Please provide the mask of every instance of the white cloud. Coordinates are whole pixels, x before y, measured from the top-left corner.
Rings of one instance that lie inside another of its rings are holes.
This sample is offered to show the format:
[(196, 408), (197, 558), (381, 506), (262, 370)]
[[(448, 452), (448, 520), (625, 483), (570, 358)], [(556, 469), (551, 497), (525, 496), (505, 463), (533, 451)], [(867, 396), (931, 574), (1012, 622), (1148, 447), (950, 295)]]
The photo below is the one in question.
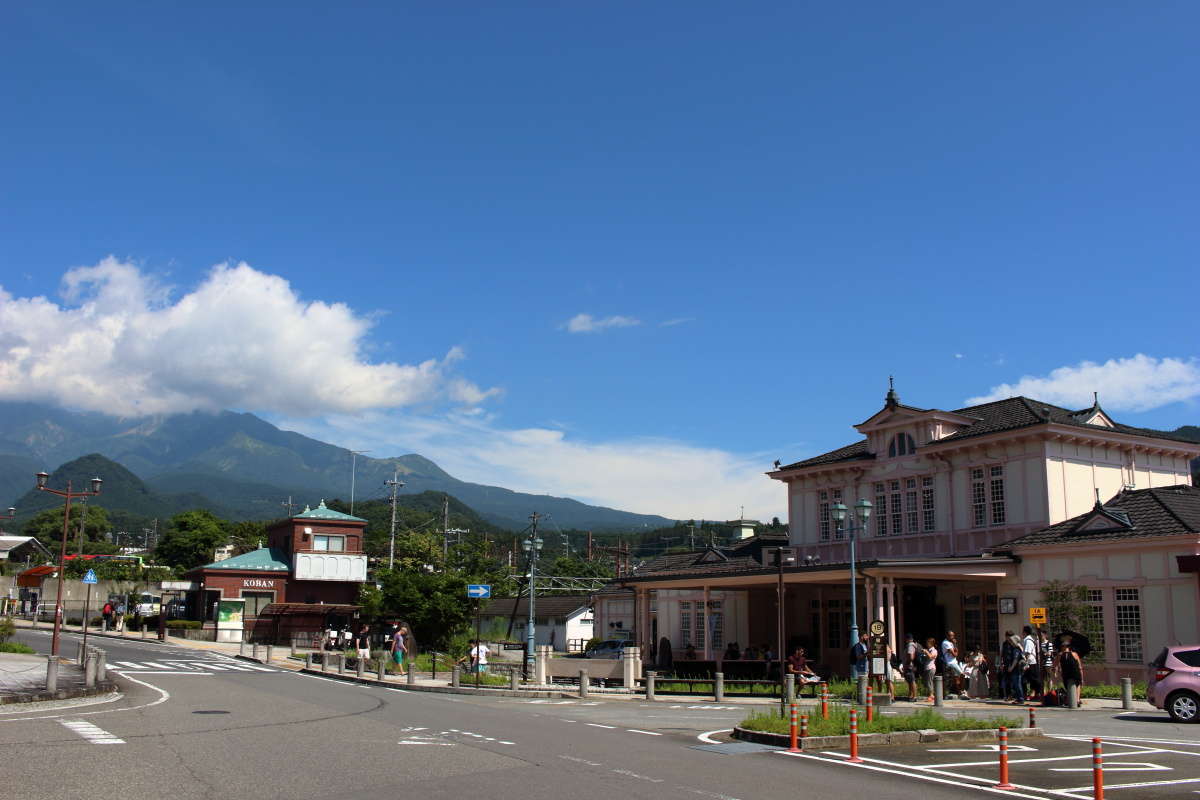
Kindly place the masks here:
[(987, 395), (967, 399), (967, 404), (977, 404), (1019, 395), (1027, 396), (1071, 408), (1091, 406), (1093, 391), (1099, 392), (1100, 403), (1111, 410), (1144, 411), (1181, 401), (1200, 398), (1200, 366), (1196, 359), (1156, 358), (1141, 353), (1129, 358), (1111, 359), (1101, 364), (1084, 360), (1079, 365), (1059, 367), (1043, 377), (1025, 375), (1015, 383), (996, 386)]
[(659, 323), (659, 327), (671, 327), (688, 323), (694, 321), (695, 317), (681, 317), (677, 318), (672, 318)]
[(373, 321), (341, 303), (304, 302), (284, 278), (255, 270), (244, 263), (216, 265), (198, 286), (173, 300), (170, 290), (131, 264), (109, 257), (92, 267), (74, 268), (63, 277), (62, 305), (43, 297), (17, 298), (0, 287), (0, 399), (44, 401), (124, 416), (231, 408), (244, 408), (305, 416), (446, 401), (475, 406), (499, 391), (481, 388), (452, 373), (453, 366), (464, 355), (455, 347), (442, 359), (428, 359), (418, 364), (370, 363), (363, 357), (364, 339)]
[(586, 313), (580, 313), (568, 320), (563, 326), (569, 333), (597, 333), (610, 328), (639, 326), (642, 322), (635, 318), (618, 315), (600, 318), (596, 318)]
[(386, 413), (333, 417), (323, 421), (278, 422), (281, 426), (324, 440), (371, 448), (374, 454), (418, 452), (460, 479), (531, 493), (571, 497), (587, 503), (676, 518), (734, 519), (744, 504), (748, 516), (768, 520), (773, 516), (786, 517), (786, 487), (764, 476), (772, 461), (767, 454), (741, 454), (664, 439), (642, 437), (596, 443), (574, 438), (560, 430), (541, 428), (505, 429), (486, 416), (454, 413), (438, 417)]

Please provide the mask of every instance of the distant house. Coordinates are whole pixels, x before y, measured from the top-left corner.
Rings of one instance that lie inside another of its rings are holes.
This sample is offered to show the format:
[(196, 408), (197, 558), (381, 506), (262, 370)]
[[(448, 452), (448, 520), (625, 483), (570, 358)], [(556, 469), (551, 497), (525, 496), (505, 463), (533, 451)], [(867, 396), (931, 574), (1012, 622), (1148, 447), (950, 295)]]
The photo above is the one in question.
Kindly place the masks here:
[(23, 563), (27, 561), (39, 563), (54, 558), (49, 550), (34, 537), (5, 535), (0, 535), (0, 560), (6, 560), (13, 563)]
[[(579, 650), (593, 637), (593, 617), (591, 605), (587, 596), (545, 596), (536, 598), (534, 607), (535, 615), (535, 645), (551, 645), (555, 650), (563, 652)], [(496, 598), (481, 611), (481, 621), (494, 631), (499, 622), (512, 623), (510, 640), (525, 642), (528, 618), (528, 598)]]

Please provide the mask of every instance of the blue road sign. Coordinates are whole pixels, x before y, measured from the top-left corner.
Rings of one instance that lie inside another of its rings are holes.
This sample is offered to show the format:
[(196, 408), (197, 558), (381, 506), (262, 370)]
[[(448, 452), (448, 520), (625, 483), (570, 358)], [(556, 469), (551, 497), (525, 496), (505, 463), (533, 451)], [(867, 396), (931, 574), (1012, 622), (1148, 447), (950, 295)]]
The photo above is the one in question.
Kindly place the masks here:
[(93, 569), (89, 569), (86, 573), (82, 580), (83, 583), (88, 584), (95, 584), (98, 582), (97, 577)]
[(491, 599), (491, 585), (481, 584), (469, 584), (467, 588), (467, 595), (469, 598), (482, 599)]

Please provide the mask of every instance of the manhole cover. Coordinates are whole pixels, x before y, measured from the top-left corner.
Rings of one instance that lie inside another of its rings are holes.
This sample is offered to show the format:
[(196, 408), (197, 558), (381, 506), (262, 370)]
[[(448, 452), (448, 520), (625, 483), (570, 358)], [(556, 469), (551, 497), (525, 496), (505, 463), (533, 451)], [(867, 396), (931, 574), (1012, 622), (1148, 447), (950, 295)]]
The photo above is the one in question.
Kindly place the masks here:
[(191, 713), (195, 714), (216, 715), (225, 714), (229, 714), (229, 711), (221, 710), (196, 710)]

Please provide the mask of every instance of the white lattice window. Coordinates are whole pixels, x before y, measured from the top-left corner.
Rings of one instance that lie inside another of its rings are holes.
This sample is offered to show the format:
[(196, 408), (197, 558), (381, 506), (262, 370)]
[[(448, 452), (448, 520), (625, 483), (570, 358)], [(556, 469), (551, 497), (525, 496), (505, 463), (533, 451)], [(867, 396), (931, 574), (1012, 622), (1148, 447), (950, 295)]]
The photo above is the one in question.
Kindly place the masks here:
[(828, 541), (830, 538), (830, 505), (827, 490), (822, 490), (818, 492), (818, 517), (819, 537), (821, 541)]
[(934, 482), (932, 477), (923, 477), (922, 482), (921, 498), (923, 531), (933, 531), (936, 527), (936, 516), (935, 497), (933, 485)]
[(887, 536), (888, 530), (887, 496), (884, 482), (875, 483), (875, 508), (876, 532), (877, 536)]
[(1116, 606), (1116, 626), (1119, 661), (1140, 663), (1143, 659), (1140, 593), (1138, 588), (1117, 588), (1115, 592)]
[(718, 650), (724, 647), (723, 614), (721, 601), (710, 601), (709, 605), (708, 624), (711, 635), (712, 649)]
[(1084, 609), (1086, 623), (1093, 654), (1102, 660), (1105, 658), (1106, 650), (1105, 644), (1106, 640), (1104, 620), (1104, 593), (1102, 589), (1088, 589)]
[(680, 609), (680, 637), (684, 647), (692, 643), (691, 606), (691, 601), (683, 601), (679, 603)]
[(902, 502), (901, 481), (897, 480), (892, 480), (888, 482), (888, 486), (890, 493), (890, 527), (893, 535), (897, 535), (903, 533), (903, 520), (904, 516)]
[(973, 468), (971, 472), (972, 507), (973, 513), (973, 527), (985, 527), (987, 518), (986, 495), (983, 469)]
[(918, 509), (918, 494), (916, 489), (917, 483), (915, 478), (911, 478), (905, 480), (905, 533), (914, 533), (919, 530), (918, 523), (919, 516)]
[(1002, 466), (991, 466), (990, 471), (990, 478), (991, 524), (996, 525), (1004, 524), (1006, 519), (1004, 475)]

